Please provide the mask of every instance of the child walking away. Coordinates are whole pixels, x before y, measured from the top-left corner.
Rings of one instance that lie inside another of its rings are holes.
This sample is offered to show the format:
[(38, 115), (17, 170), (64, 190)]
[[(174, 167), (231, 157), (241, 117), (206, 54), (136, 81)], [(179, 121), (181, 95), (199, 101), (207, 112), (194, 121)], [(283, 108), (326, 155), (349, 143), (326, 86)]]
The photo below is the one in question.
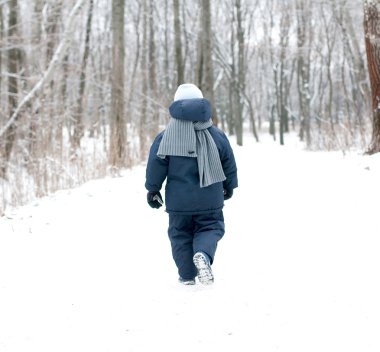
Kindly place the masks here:
[(234, 188), (238, 186), (236, 165), (232, 149), (226, 135), (212, 124), (211, 117), (211, 107), (209, 101), (203, 98), (202, 92), (194, 84), (181, 84), (175, 93), (174, 100), (169, 109), (171, 117), (166, 129), (157, 136), (151, 147), (146, 172), (147, 202), (153, 208), (159, 208), (164, 204), (160, 191), (163, 183), (166, 178), (166, 187), (165, 194), (166, 210), (169, 214), (169, 224), (168, 233), (171, 244), (173, 258), (178, 269), (179, 281), (186, 285), (195, 284), (196, 275), (202, 284), (208, 285), (214, 283), (214, 278), (211, 267), (213, 263), (218, 241), (223, 237), (225, 230), (223, 211), (224, 201), (232, 197)]

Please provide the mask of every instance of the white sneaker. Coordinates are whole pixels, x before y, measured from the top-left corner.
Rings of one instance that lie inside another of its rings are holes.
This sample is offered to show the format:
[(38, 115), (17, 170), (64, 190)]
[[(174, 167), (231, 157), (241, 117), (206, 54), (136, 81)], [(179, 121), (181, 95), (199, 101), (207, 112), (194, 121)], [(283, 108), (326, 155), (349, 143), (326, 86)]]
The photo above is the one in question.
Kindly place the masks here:
[(209, 285), (213, 283), (214, 281), (214, 277), (212, 272), (210, 263), (207, 257), (202, 252), (198, 252), (194, 254), (193, 259), (194, 265), (196, 266), (198, 273), (197, 275), (200, 282), (205, 285)]

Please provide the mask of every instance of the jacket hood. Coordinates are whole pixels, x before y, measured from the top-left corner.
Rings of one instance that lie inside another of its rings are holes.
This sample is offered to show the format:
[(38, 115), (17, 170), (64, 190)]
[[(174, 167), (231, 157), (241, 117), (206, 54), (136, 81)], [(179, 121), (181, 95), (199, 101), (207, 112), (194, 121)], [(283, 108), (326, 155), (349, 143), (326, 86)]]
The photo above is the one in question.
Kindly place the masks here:
[(191, 121), (208, 121), (211, 117), (211, 107), (210, 103), (207, 99), (203, 98), (197, 98), (195, 99), (187, 99), (179, 100), (175, 101), (170, 105), (169, 110), (171, 116), (176, 119)]

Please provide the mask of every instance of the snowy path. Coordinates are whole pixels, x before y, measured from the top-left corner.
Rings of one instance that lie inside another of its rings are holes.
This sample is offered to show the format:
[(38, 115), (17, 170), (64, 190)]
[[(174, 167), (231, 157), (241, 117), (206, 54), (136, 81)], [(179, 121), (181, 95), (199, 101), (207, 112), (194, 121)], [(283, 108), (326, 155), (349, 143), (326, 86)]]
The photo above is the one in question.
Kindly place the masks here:
[(240, 187), (225, 207), (226, 235), (220, 244), (214, 266), (215, 284), (211, 287), (184, 287), (179, 284), (166, 233), (167, 217), (163, 210), (154, 211), (145, 204), (144, 169), (140, 168), (125, 173), (125, 177), (91, 182), (76, 190), (61, 192), (15, 211), (0, 219), (0, 352), (80, 352), (211, 351), (362, 352), (380, 352), (380, 241), (378, 172), (365, 170), (356, 157), (345, 161), (337, 154), (310, 153), (277, 146), (252, 144), (241, 149), (235, 148), (238, 163)]

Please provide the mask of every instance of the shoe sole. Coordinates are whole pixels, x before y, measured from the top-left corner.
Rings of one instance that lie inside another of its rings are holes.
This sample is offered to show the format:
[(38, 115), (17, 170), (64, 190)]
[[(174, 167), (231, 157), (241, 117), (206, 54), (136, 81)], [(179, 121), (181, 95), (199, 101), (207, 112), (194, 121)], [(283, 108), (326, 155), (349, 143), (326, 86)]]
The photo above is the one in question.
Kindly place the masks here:
[(201, 253), (196, 253), (193, 258), (193, 260), (194, 264), (197, 269), (197, 275), (200, 282), (204, 285), (209, 285), (213, 284), (214, 281), (214, 277), (209, 263), (205, 256)]
[(183, 281), (179, 280), (179, 284), (180, 283), (183, 285), (194, 285), (196, 284), (195, 280), (189, 280)]

